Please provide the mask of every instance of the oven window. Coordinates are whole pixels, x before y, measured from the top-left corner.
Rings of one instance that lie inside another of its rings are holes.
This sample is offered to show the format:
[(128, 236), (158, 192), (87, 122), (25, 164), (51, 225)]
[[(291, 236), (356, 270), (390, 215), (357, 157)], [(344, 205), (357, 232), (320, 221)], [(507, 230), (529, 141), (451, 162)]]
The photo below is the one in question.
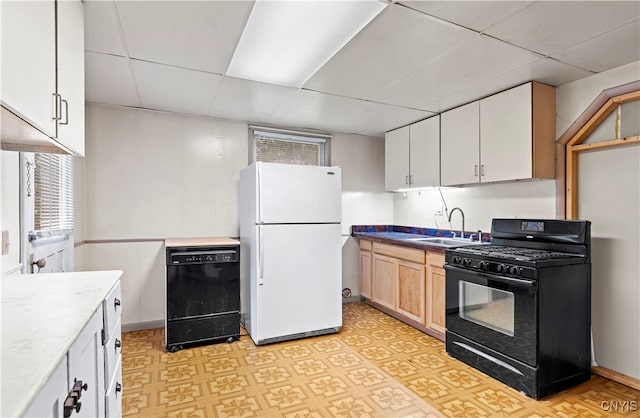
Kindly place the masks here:
[(459, 285), (459, 317), (499, 332), (509, 336), (514, 336), (514, 293), (460, 280)]

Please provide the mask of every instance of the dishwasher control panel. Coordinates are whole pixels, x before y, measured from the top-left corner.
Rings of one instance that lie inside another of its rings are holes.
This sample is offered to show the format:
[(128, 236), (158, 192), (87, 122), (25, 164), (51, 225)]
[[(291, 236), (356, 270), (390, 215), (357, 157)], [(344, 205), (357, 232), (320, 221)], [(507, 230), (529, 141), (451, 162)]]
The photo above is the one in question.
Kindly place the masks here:
[(233, 263), (238, 261), (238, 255), (236, 250), (222, 250), (218, 251), (190, 251), (174, 252), (170, 254), (171, 265), (190, 264), (200, 264), (223, 263)]

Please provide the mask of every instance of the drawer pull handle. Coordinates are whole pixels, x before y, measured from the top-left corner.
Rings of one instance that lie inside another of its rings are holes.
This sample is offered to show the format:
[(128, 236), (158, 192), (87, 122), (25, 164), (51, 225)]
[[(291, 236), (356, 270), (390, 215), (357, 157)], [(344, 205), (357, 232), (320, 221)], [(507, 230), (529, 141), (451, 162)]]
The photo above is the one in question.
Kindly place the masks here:
[(121, 346), (121, 340), (120, 340), (116, 338), (115, 340), (115, 344), (114, 344), (116, 348), (120, 348)]
[(114, 298), (114, 308), (116, 308), (121, 305), (121, 301), (117, 298)]
[(115, 388), (115, 392), (122, 392), (122, 387), (120, 383), (118, 382), (117, 381)]

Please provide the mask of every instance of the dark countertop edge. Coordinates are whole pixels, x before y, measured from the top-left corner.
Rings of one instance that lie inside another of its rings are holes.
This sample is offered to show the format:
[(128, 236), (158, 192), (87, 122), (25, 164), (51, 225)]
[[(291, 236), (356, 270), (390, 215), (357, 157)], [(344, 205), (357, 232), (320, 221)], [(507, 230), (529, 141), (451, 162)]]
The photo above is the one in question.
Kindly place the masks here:
[[(452, 234), (453, 230), (430, 228), (416, 227), (396, 225), (351, 225), (351, 236), (377, 242), (397, 245), (435, 252), (444, 253), (447, 248), (422, 242), (411, 241), (404, 239), (398, 239), (379, 236), (378, 233), (396, 232), (437, 237), (442, 237), (449, 238)], [(482, 240), (485, 242), (490, 242), (490, 233), (482, 232)], [(473, 232), (464, 231), (464, 236), (469, 237)]]
[(352, 232), (352, 236), (356, 238), (369, 240), (375, 242), (397, 245), (431, 252), (435, 252), (444, 254), (446, 249), (441, 246), (432, 245), (423, 242), (419, 242), (400, 239), (395, 239), (377, 236), (370, 234), (375, 234), (375, 232)]

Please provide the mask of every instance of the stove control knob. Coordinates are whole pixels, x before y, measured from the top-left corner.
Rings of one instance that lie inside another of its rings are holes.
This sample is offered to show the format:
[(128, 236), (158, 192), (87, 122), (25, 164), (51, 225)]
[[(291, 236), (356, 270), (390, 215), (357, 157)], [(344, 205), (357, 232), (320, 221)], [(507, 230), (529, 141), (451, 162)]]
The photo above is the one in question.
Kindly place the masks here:
[(515, 266), (511, 266), (509, 272), (512, 274), (517, 274), (518, 270), (519, 269)]
[(467, 258), (463, 260), (464, 265), (468, 267), (470, 267), (472, 262), (472, 260), (468, 258)]
[(454, 264), (458, 264), (459, 262), (459, 257), (454, 257), (453, 256), (452, 261)]
[(501, 264), (497, 266), (497, 271), (500, 272), (506, 272), (507, 270), (507, 266), (503, 265), (505, 264)]
[(487, 270), (488, 267), (486, 262), (482, 261), (480, 261), (479, 264), (479, 268), (483, 270)]

